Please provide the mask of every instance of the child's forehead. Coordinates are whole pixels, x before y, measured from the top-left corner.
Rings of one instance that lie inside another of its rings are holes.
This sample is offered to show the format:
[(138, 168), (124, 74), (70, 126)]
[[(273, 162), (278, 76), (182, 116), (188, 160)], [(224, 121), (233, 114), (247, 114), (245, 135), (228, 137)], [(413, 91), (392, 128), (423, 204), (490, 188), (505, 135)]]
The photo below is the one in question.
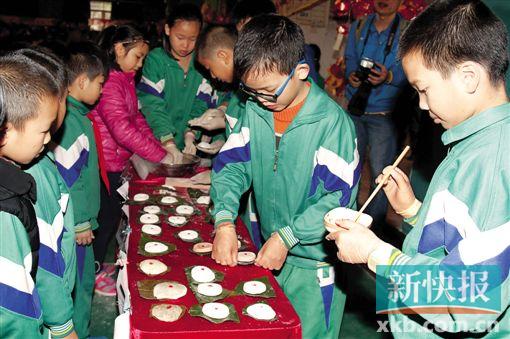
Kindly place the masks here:
[(288, 74), (283, 74), (279, 71), (275, 69), (268, 69), (259, 67), (257, 68), (253, 68), (245, 74), (244, 79), (248, 82), (265, 82), (269, 83), (281, 81), (282, 77), (288, 76)]

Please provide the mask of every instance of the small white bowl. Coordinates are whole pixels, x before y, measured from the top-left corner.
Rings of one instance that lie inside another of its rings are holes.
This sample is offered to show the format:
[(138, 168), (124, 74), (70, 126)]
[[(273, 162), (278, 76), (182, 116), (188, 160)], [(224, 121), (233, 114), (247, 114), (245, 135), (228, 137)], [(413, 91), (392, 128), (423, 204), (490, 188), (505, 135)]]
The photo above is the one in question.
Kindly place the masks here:
[[(324, 217), (324, 224), (327, 231), (332, 233), (338, 231), (338, 226), (336, 225), (336, 221), (341, 220), (350, 220), (354, 221), (358, 212), (354, 210), (343, 207), (338, 207), (328, 212)], [(369, 214), (362, 213), (357, 222), (367, 227), (371, 226), (373, 219)]]

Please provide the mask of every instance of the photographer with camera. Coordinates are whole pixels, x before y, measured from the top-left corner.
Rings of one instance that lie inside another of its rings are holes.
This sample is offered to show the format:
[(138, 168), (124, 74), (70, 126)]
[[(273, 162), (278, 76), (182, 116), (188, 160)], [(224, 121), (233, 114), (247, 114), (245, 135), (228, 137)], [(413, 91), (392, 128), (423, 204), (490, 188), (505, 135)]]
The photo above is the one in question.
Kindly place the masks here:
[[(408, 83), (397, 55), (398, 41), (401, 33), (408, 24), (397, 12), (402, 0), (374, 0), (375, 13), (353, 22), (349, 33), (345, 55), (348, 83), (346, 87), (346, 97), (349, 101), (347, 109), (355, 124), (357, 135), (357, 143), (361, 164), (364, 160), (367, 147), (369, 147), (369, 158), (373, 187), (375, 178), (381, 173), (385, 166), (392, 162), (396, 154), (397, 132), (390, 116), (401, 89)], [(387, 208), (387, 199), (383, 193), (379, 193), (366, 210), (374, 219), (374, 226), (384, 224)]]

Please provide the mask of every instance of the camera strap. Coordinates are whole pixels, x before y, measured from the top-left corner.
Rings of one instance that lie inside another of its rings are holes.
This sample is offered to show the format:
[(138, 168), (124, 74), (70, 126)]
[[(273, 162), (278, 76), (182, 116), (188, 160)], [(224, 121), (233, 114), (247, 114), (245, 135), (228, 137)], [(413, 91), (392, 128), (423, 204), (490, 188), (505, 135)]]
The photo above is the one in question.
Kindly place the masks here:
[[(392, 47), (395, 37), (396, 32), (400, 22), (400, 18), (398, 14), (397, 14), (394, 19), (392, 25), (386, 44), (384, 52), (384, 58), (382, 63), (384, 64), (386, 60), (387, 57), (391, 51)], [(364, 40), (361, 55), (362, 57), (365, 50), (368, 39), (372, 30), (371, 29), (375, 18), (375, 14), (371, 19), (368, 25), (368, 28), (367, 33)]]

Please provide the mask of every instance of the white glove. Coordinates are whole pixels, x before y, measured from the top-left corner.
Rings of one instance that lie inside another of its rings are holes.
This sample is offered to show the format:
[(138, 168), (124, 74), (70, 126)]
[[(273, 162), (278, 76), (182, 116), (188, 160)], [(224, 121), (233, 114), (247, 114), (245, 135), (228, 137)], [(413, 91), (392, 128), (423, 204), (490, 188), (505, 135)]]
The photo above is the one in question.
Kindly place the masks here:
[(367, 263), (370, 254), (380, 246), (387, 244), (380, 239), (368, 228), (358, 223), (348, 220), (340, 220), (336, 222), (343, 230), (329, 234), (325, 239), (334, 240), (338, 248), (337, 256), (341, 261), (354, 264)]
[(206, 130), (211, 131), (219, 129), (225, 129), (226, 124), (225, 123), (225, 115), (224, 106), (220, 106), (220, 108), (209, 109), (204, 112), (201, 117), (189, 120), (188, 124), (191, 126), (200, 127)]

